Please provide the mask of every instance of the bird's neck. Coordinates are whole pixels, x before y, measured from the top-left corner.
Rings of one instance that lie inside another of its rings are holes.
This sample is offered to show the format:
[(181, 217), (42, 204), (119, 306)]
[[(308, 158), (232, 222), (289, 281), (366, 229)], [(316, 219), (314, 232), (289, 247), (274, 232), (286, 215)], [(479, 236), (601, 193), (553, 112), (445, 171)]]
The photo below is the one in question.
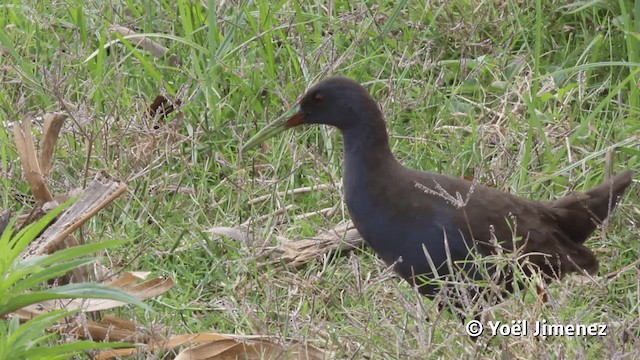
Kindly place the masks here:
[(344, 157), (345, 177), (351, 177), (370, 176), (374, 173), (378, 174), (390, 171), (398, 164), (390, 150), (389, 139), (384, 122), (371, 122), (367, 128), (360, 127), (343, 130), (344, 144)]
[(344, 145), (344, 165), (343, 180), (344, 198), (352, 220), (364, 237), (370, 236), (376, 229), (368, 226), (372, 224), (383, 227), (390, 222), (389, 208), (380, 207), (380, 195), (391, 193), (387, 187), (397, 186), (399, 182), (395, 180), (399, 172), (399, 164), (392, 155), (388, 141), (388, 137), (383, 121), (380, 128), (370, 129), (359, 127), (353, 131), (343, 129)]

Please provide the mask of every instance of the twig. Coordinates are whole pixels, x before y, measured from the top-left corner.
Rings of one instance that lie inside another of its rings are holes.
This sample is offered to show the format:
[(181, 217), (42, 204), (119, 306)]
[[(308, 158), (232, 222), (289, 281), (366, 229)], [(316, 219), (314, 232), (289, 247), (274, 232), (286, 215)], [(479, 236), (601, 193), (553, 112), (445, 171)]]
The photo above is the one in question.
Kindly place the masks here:
[[(277, 196), (282, 197), (288, 195), (298, 194), (303, 193), (310, 192), (318, 190), (324, 190), (332, 188), (332, 186), (325, 184), (321, 184), (317, 185), (298, 188), (286, 191), (278, 192), (276, 194)], [(260, 196), (249, 201), (247, 204), (252, 205), (265, 201), (269, 199), (274, 195), (268, 194), (266, 195)]]

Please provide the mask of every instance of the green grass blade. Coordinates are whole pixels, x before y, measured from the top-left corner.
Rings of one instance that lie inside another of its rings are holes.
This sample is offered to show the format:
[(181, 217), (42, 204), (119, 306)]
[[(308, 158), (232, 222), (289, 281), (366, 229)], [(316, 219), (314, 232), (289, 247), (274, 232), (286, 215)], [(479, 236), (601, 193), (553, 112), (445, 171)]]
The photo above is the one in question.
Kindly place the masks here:
[(0, 305), (0, 316), (4, 315), (21, 308), (38, 302), (57, 299), (71, 299), (82, 298), (105, 299), (115, 300), (139, 306), (148, 310), (148, 308), (143, 302), (120, 290), (103, 285), (91, 283), (79, 283), (77, 284), (71, 284), (46, 290), (18, 295), (11, 298), (5, 303)]

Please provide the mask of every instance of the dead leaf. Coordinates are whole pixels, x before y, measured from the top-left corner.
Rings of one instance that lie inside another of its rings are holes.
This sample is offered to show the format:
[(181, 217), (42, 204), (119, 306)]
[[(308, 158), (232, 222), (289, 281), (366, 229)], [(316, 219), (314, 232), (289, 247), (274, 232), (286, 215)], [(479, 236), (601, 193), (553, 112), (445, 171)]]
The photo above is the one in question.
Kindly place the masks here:
[(24, 172), (25, 177), (32, 191), (34, 197), (38, 203), (42, 204), (53, 200), (53, 197), (49, 191), (45, 181), (44, 175), (41, 169), (35, 147), (32, 133), (31, 118), (25, 117), (21, 123), (14, 123), (14, 140), (16, 147)]
[[(38, 315), (64, 308), (69, 309), (81, 309), (85, 312), (91, 312), (109, 309), (124, 305), (124, 303), (118, 301), (106, 299), (72, 299), (61, 301), (59, 300), (42, 302), (25, 307), (15, 312), (21, 319), (26, 320), (30, 319)], [(139, 283), (143, 279), (133, 273), (127, 273), (117, 279), (105, 284), (106, 285), (123, 290), (138, 299), (143, 300), (161, 295), (165, 293), (173, 287), (174, 283), (171, 278), (156, 278)]]
[(100, 353), (96, 359), (111, 359), (117, 357), (148, 353), (161, 349), (168, 350), (183, 346), (192, 346), (180, 352), (175, 360), (216, 359), (286, 359), (315, 360), (331, 358), (331, 353), (313, 346), (294, 341), (281, 342), (268, 336), (256, 335), (243, 335), (208, 333), (199, 333), (197, 334), (185, 334), (173, 336), (162, 344), (151, 344), (144, 347), (108, 350)]
[[(129, 39), (133, 45), (150, 52), (155, 58), (162, 58), (167, 55), (168, 49), (156, 42), (152, 40), (147, 36), (143, 34), (138, 34), (134, 31), (119, 25), (111, 24), (109, 27), (109, 31), (119, 34)], [(168, 59), (168, 63), (172, 66), (180, 66), (180, 59), (174, 54), (171, 54)]]
[(127, 185), (113, 178), (105, 172), (99, 172), (90, 185), (86, 188), (81, 196), (67, 209), (59, 216), (58, 220), (51, 225), (34, 241), (25, 249), (21, 255), (22, 259), (26, 259), (35, 256), (52, 252), (58, 245), (61, 242), (81, 225), (96, 214), (100, 210), (109, 204), (126, 190)]
[(52, 167), (53, 159), (53, 154), (61, 128), (67, 116), (66, 114), (58, 113), (47, 113), (44, 118), (44, 128), (40, 146), (40, 152), (39, 163), (43, 177), (47, 177)]

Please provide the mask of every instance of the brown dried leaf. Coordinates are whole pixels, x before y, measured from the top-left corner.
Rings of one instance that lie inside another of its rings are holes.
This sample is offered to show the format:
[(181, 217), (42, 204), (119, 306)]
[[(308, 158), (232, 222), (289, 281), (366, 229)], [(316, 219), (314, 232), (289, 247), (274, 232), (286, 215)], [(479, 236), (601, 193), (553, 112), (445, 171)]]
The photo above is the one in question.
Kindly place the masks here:
[(53, 154), (61, 128), (67, 116), (66, 114), (58, 113), (49, 113), (45, 115), (44, 124), (43, 136), (41, 140), (39, 163), (43, 177), (47, 177), (52, 167)]
[(31, 130), (31, 118), (25, 117), (22, 123), (14, 123), (14, 140), (16, 147), (24, 172), (25, 177), (32, 191), (34, 197), (38, 203), (42, 204), (53, 200), (53, 196), (51, 195), (44, 179), (44, 175), (41, 170), (37, 155)]
[[(313, 237), (294, 241), (290, 241), (282, 237), (277, 237), (280, 243), (275, 250), (281, 254), (281, 260), (293, 267), (299, 267), (313, 260), (321, 257), (328, 252), (333, 251), (350, 251), (362, 245), (363, 239), (353, 224), (349, 222), (340, 224), (329, 230), (323, 231)], [(245, 227), (214, 227), (205, 231), (225, 236), (248, 245), (253, 244), (254, 240), (253, 235), (249, 233)]]
[[(163, 95), (158, 95), (147, 109), (146, 111), (146, 115), (151, 118), (157, 118), (158, 122), (165, 119), (169, 114), (176, 110), (176, 107), (180, 106), (182, 102), (179, 98), (172, 102)], [(161, 125), (156, 125), (156, 128)]]
[(76, 321), (72, 326), (69, 332), (79, 338), (88, 339), (95, 341), (130, 342), (135, 343), (146, 343), (164, 341), (162, 337), (156, 334), (152, 334), (143, 330), (141, 326), (131, 321), (110, 315), (105, 315), (102, 320), (102, 323), (90, 320), (80, 321)]
[(186, 349), (179, 353), (175, 360), (196, 359), (298, 359), (313, 360), (331, 358), (331, 353), (315, 347), (294, 341), (290, 341), (284, 344), (268, 336), (256, 335), (243, 335), (207, 333), (175, 335), (163, 343), (151, 344), (144, 347), (109, 350), (99, 354), (96, 359), (109, 359), (117, 357), (128, 356), (138, 353), (148, 353), (159, 349), (168, 350), (178, 347), (200, 344)]
[(282, 242), (277, 249), (283, 252), (281, 259), (293, 267), (300, 267), (308, 262), (318, 258), (331, 251), (350, 251), (362, 245), (363, 239), (353, 224), (348, 222), (336, 226), (328, 231), (324, 231), (313, 237), (301, 240), (289, 242)]
[[(134, 31), (126, 27), (113, 24), (109, 26), (109, 31), (119, 34), (129, 39), (133, 45), (150, 52), (155, 58), (163, 58), (168, 53), (168, 49), (144, 35), (138, 34)], [(168, 59), (168, 63), (172, 66), (177, 66), (181, 63), (175, 54), (172, 54)]]
[(47, 253), (51, 253), (65, 238), (85, 222), (123, 193), (127, 189), (127, 185), (114, 179), (105, 172), (102, 172), (97, 174), (91, 184), (86, 188), (81, 196), (67, 209), (61, 214), (56, 222), (51, 225), (34, 241), (22, 252), (21, 257), (25, 259)]
[[(42, 302), (25, 307), (15, 312), (19, 317), (26, 320), (38, 315), (64, 308), (69, 309), (81, 309), (85, 312), (91, 312), (109, 309), (125, 305), (125, 303), (113, 300), (103, 299), (71, 299), (73, 300), (55, 301), (48, 301)], [(133, 273), (127, 273), (113, 281), (106, 283), (106, 285), (123, 290), (138, 299), (143, 300), (161, 295), (165, 293), (173, 287), (174, 283), (171, 278), (156, 278), (139, 283), (143, 278)]]

